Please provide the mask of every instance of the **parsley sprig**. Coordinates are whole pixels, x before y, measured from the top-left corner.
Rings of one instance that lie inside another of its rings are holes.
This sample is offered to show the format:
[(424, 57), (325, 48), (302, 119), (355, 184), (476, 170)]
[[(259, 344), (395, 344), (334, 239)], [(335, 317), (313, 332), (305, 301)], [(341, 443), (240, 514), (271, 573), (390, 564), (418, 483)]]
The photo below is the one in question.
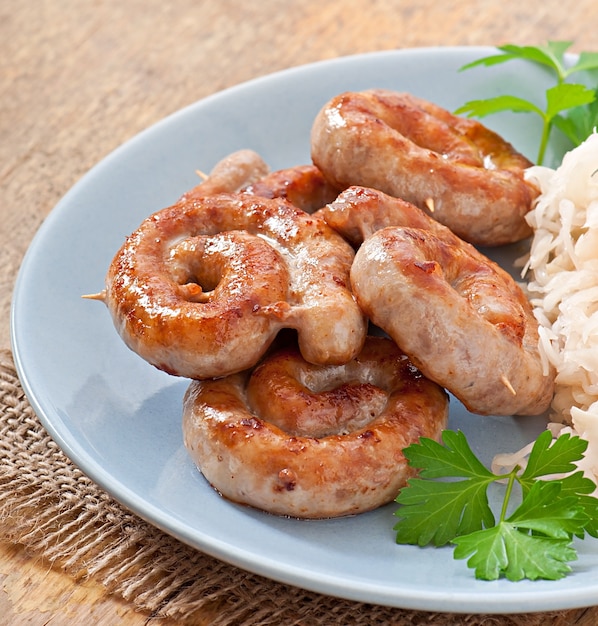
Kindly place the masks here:
[(545, 91), (544, 107), (528, 100), (514, 95), (502, 95), (490, 98), (469, 101), (455, 111), (456, 114), (465, 114), (471, 117), (484, 117), (490, 114), (506, 111), (536, 113), (542, 120), (542, 130), (537, 158), (538, 165), (543, 163), (551, 131), (556, 126), (576, 146), (584, 141), (598, 124), (598, 89), (592, 89), (581, 83), (569, 82), (572, 76), (581, 72), (588, 72), (598, 69), (598, 52), (583, 52), (579, 54), (575, 63), (571, 65), (566, 62), (565, 54), (573, 43), (569, 41), (549, 41), (544, 46), (519, 46), (510, 44), (498, 47), (500, 54), (487, 56), (465, 65), (460, 70), (481, 66), (492, 66), (515, 59), (527, 61), (547, 67), (555, 80), (555, 84)]
[[(598, 499), (592, 496), (597, 486), (577, 468), (576, 462), (582, 460), (588, 441), (565, 433), (553, 440), (550, 431), (544, 431), (535, 441), (524, 470), (518, 465), (506, 474), (494, 474), (474, 455), (463, 432), (447, 430), (442, 433), (442, 444), (426, 437), (403, 450), (410, 465), (419, 469), (419, 476), (411, 479), (395, 500), (402, 506), (394, 513), (399, 519), (395, 526), (397, 543), (403, 544), (443, 546), (454, 543), (454, 559), (466, 559), (478, 579), (494, 580), (503, 576), (512, 581), (542, 579), (557, 580), (571, 571), (569, 563), (577, 557), (573, 542), (574, 537), (598, 536)], [(490, 485), (505, 482), (503, 502), (497, 518), (489, 503), (488, 492)], [(517, 507), (512, 503), (517, 484), (520, 501)]]

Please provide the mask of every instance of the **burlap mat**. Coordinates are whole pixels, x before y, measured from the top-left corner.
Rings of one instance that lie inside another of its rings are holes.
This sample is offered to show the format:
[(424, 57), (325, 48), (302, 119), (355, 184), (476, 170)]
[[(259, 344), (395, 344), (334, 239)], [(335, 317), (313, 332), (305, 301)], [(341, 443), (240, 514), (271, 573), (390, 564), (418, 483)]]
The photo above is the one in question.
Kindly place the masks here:
[(566, 620), (567, 612), (504, 616), (456, 615), (407, 611), (341, 600), (277, 583), (226, 564), (185, 545), (128, 512), (91, 481), (66, 458), (38, 421), (21, 388), (10, 353), (0, 350), (0, 536), (25, 547), (75, 578), (92, 579), (154, 616), (175, 618), (190, 623), (194, 616), (215, 626), (246, 625), (294, 625), (335, 624), (371, 626), (424, 624), (516, 625), (532, 626)]

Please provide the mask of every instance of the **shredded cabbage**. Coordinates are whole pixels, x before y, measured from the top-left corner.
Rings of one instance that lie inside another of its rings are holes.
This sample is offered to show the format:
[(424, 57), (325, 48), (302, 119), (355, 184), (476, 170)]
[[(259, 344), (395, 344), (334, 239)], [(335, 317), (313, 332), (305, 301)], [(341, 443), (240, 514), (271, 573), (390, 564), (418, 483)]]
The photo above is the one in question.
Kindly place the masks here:
[(530, 253), (524, 271), (529, 276), (528, 293), (540, 328), (540, 347), (542, 358), (556, 369), (556, 385), (552, 408), (552, 431), (556, 436), (561, 430), (584, 437), (589, 443), (583, 468), (596, 483), (598, 476), (598, 134), (594, 133), (583, 143), (566, 154), (560, 166), (555, 169), (535, 165), (526, 171), (526, 177), (537, 184), (542, 193), (526, 218), (533, 230)]

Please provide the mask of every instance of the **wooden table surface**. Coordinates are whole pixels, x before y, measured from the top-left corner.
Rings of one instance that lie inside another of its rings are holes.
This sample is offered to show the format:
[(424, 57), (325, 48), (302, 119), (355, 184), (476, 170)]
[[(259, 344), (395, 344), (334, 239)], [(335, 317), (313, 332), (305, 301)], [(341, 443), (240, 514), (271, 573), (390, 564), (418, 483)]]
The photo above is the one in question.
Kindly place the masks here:
[[(573, 51), (598, 49), (594, 26), (598, 23), (598, 3), (594, 0), (526, 0), (453, 0), (447, 3), (436, 0), (273, 0), (169, 0), (0, 0), (0, 348), (9, 348), (9, 312), (12, 287), (22, 257), (37, 228), (63, 194), (96, 162), (138, 132), (185, 105), (240, 82), (304, 63), (375, 50), (444, 45), (540, 44), (549, 39), (574, 41)], [(167, 624), (164, 620), (137, 613), (125, 601), (108, 597), (94, 582), (76, 583), (18, 546), (0, 543), (0, 624), (22, 625), (95, 623), (100, 624)], [(568, 623), (598, 623), (598, 609), (580, 610), (570, 614)]]

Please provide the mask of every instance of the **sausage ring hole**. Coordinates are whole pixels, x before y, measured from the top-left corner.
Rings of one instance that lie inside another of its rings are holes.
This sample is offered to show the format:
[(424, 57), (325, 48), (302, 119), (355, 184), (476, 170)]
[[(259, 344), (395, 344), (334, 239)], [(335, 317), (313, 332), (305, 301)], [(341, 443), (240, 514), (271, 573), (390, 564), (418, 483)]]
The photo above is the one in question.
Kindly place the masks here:
[[(288, 283), (289, 279), (285, 264), (279, 253), (270, 245), (260, 237), (241, 231), (231, 231), (214, 235), (202, 235), (181, 240), (169, 249), (168, 262), (172, 278), (178, 285), (178, 291), (181, 297), (189, 302), (196, 303), (215, 302), (220, 299), (238, 297), (244, 293), (251, 297), (254, 290), (264, 278), (266, 272), (270, 275), (282, 273), (282, 280), (273, 281), (273, 286)], [(279, 288), (278, 296), (285, 299), (284, 289)]]
[[(313, 387), (296, 371), (272, 372), (287, 355), (278, 354), (268, 364), (251, 377), (247, 389), (249, 407), (253, 412), (290, 435), (319, 438), (335, 435), (347, 435), (351, 432), (363, 428), (383, 412), (388, 402), (388, 393), (372, 384), (355, 381), (343, 382), (338, 380), (330, 381), (326, 388)], [(269, 376), (271, 381), (269, 388), (271, 392), (266, 395), (262, 391), (262, 376)], [(326, 370), (339, 369), (328, 366)], [(291, 355), (296, 358), (298, 353)]]
[(173, 277), (180, 286), (179, 291), (181, 297), (190, 302), (200, 303), (210, 301), (214, 296), (214, 291), (223, 278), (223, 265), (225, 260), (220, 253), (220, 258), (215, 258), (214, 249), (210, 250), (205, 237), (183, 240), (170, 250), (169, 260), (173, 267)]
[(369, 337), (360, 355), (355, 359), (344, 365), (315, 366), (304, 361), (297, 348), (285, 348), (271, 355), (252, 372), (247, 385), (247, 397), (250, 410), (261, 418), (275, 425), (286, 433), (292, 435), (320, 438), (335, 435), (346, 435), (365, 428), (380, 417), (392, 402), (394, 394), (398, 394), (421, 376), (405, 356), (388, 339)]

